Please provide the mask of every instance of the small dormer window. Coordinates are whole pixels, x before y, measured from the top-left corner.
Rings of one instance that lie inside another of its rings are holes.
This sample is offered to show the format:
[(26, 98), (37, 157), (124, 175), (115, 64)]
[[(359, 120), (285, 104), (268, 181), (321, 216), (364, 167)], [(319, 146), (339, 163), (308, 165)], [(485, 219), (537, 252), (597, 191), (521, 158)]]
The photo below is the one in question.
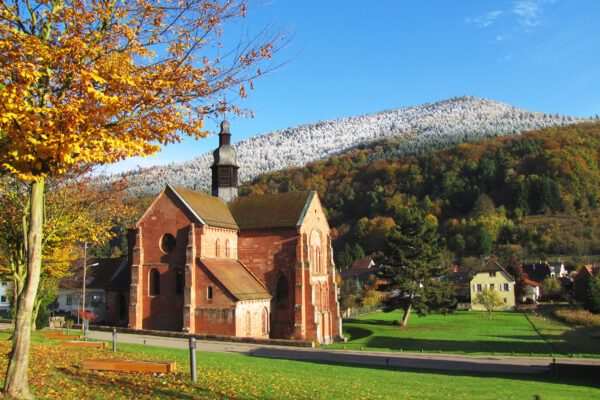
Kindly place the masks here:
[(176, 240), (174, 236), (170, 234), (166, 233), (168, 234), (164, 234), (161, 240), (161, 250), (166, 253), (169, 253), (173, 251), (176, 245)]
[(495, 277), (496, 276), (496, 272), (489, 272), (489, 277)]

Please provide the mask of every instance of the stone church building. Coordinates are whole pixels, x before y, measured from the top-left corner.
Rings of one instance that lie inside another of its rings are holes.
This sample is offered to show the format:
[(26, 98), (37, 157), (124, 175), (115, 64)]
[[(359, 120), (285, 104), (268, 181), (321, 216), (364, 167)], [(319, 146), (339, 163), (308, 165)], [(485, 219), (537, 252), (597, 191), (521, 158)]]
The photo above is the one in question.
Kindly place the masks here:
[(316, 191), (242, 197), (237, 197), (237, 155), (230, 143), (229, 123), (222, 121), (218, 148), (214, 152), (214, 163), (212, 167), (212, 196), (191, 190), (167, 185), (129, 233), (131, 281), (129, 293), (129, 324), (130, 328), (180, 331), (192, 333), (264, 338), (316, 339), (323, 344), (341, 338), (341, 325), (329, 226)]

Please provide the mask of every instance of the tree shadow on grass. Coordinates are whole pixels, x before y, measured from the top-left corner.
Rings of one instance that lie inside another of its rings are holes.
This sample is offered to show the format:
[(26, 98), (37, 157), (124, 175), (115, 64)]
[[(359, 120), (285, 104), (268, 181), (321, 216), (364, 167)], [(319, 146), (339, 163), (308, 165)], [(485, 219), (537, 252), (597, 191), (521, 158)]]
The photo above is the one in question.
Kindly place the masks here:
[(516, 353), (526, 354), (530, 353), (539, 354), (549, 354), (551, 350), (547, 343), (538, 341), (517, 341), (487, 340), (475, 340), (471, 341), (465, 340), (432, 339), (405, 338), (399, 337), (372, 336), (362, 345), (372, 349), (377, 348), (398, 351), (418, 352), (422, 351), (427, 352), (453, 352), (476, 353), (503, 353), (507, 354)]
[(367, 329), (356, 327), (347, 327), (344, 332), (350, 336), (350, 340), (359, 340), (369, 336), (373, 334), (373, 331)]

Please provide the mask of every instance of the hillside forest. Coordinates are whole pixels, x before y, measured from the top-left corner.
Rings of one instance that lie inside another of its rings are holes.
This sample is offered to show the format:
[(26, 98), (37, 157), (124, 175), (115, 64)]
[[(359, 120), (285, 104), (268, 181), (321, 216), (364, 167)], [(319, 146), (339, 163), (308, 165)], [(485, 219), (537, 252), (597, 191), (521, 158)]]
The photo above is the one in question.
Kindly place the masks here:
[(575, 262), (585, 262), (590, 255), (600, 255), (600, 123), (585, 123), (562, 127), (554, 127), (525, 132), (522, 136), (496, 137), (401, 157), (387, 157), (399, 143), (384, 141), (363, 149), (309, 164), (302, 168), (291, 168), (262, 175), (240, 186), (240, 196), (316, 189), (326, 210), (333, 233), (336, 262), (339, 268), (348, 268), (356, 257), (379, 253), (386, 233), (394, 224), (394, 210), (403, 207), (418, 207), (437, 218), (441, 245), (446, 248), (443, 261), (477, 265), (482, 257), (493, 253), (506, 261), (515, 256), (524, 261), (558, 257)]

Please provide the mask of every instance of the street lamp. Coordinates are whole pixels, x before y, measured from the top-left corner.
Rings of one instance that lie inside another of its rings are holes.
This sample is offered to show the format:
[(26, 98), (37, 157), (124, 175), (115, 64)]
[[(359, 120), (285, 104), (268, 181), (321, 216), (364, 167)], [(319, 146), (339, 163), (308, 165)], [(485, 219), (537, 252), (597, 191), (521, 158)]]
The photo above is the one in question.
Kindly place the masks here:
[(85, 320), (86, 322), (85, 313), (86, 288), (86, 276), (87, 268), (99, 265), (99, 263), (95, 263), (88, 266), (87, 265), (87, 242), (84, 242), (84, 261), (83, 272), (82, 295), (82, 331), (85, 335)]

